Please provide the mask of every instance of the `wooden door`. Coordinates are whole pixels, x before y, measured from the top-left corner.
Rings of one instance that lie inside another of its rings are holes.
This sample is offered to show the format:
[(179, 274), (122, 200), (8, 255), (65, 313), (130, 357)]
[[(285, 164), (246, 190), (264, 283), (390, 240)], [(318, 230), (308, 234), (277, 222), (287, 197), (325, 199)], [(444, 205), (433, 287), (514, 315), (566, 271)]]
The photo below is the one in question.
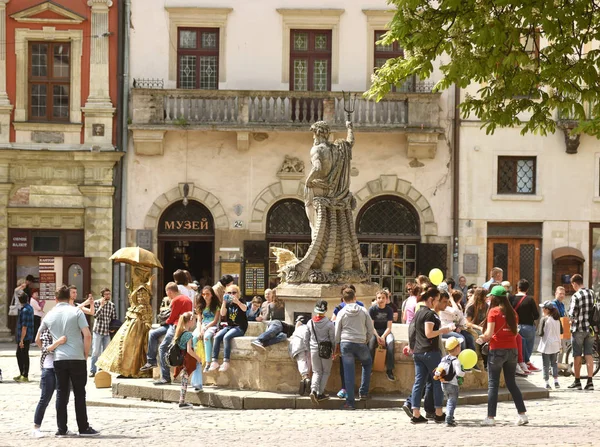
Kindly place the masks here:
[(530, 285), (529, 294), (533, 295), (538, 303), (540, 299), (540, 281), (541, 239), (502, 238), (488, 238), (487, 257), (487, 273), (494, 267), (498, 267), (503, 269), (504, 273), (504, 280), (508, 280), (512, 286), (513, 293), (517, 292), (517, 284), (520, 279), (527, 279)]
[[(89, 293), (91, 293), (91, 258), (81, 257), (63, 257), (63, 283), (67, 285), (76, 285), (78, 289), (78, 293), (77, 302), (79, 303), (84, 301)], [(95, 296), (96, 298), (99, 294), (100, 290), (94, 290)], [(112, 284), (107, 284), (103, 287), (110, 287)]]

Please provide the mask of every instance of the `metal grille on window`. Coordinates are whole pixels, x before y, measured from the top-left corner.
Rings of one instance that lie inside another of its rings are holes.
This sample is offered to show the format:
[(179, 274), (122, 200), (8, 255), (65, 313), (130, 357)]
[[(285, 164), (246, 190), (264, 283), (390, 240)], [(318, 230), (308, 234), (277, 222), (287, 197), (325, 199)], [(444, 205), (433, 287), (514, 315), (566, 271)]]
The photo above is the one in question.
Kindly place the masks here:
[(217, 89), (217, 80), (216, 76), (217, 72), (217, 57), (213, 56), (200, 56), (200, 89)]
[(314, 73), (313, 77), (314, 81), (314, 91), (327, 91), (328, 84), (327, 73), (328, 60), (314, 60)]
[(292, 200), (284, 200), (274, 205), (268, 215), (267, 234), (278, 235), (311, 235), (310, 225), (303, 205), (300, 201)]
[(533, 193), (533, 188), (534, 160), (529, 159), (527, 160), (517, 160), (517, 193)]
[(418, 269), (417, 273), (427, 275), (434, 268), (439, 268), (446, 276), (448, 260), (448, 246), (445, 244), (432, 244), (422, 243), (419, 247), (419, 256)]
[(501, 194), (533, 194), (535, 191), (535, 159), (531, 158), (499, 157), (498, 162), (498, 193)]
[(317, 35), (315, 38), (315, 49), (318, 50), (327, 50), (327, 35)]
[(295, 33), (294, 36), (294, 50), (305, 51), (309, 50), (308, 49), (308, 34), (306, 33)]
[(535, 245), (531, 244), (521, 244), (519, 248), (520, 248), (520, 258), (519, 271), (520, 278), (528, 279), (529, 285), (529, 290), (531, 291), (535, 290), (535, 261), (536, 257), (535, 255), (536, 251), (535, 249)]
[(197, 36), (196, 31), (188, 30), (179, 30), (179, 47), (183, 49), (195, 49), (197, 45)]
[(202, 35), (202, 48), (209, 49), (215, 49), (217, 45), (217, 33), (215, 32), (203, 32)]
[(358, 231), (359, 235), (380, 235), (403, 236), (418, 236), (420, 232), (418, 219), (414, 212), (409, 209), (406, 205), (396, 199), (381, 199), (369, 206), (361, 216)]
[(308, 79), (307, 60), (300, 60), (296, 59), (294, 62), (294, 90), (299, 91), (307, 91)]
[(416, 244), (412, 243), (400, 243), (386, 242), (382, 243), (376, 242), (363, 242), (359, 244), (365, 268), (369, 274), (372, 282), (377, 283), (380, 287), (389, 289), (392, 293), (393, 301), (399, 304), (403, 300), (406, 295), (405, 290), (406, 283), (415, 279), (416, 275), (416, 259), (417, 255)]
[(196, 56), (188, 55), (181, 55), (180, 58), (180, 78), (179, 87), (183, 89), (194, 89), (196, 85)]

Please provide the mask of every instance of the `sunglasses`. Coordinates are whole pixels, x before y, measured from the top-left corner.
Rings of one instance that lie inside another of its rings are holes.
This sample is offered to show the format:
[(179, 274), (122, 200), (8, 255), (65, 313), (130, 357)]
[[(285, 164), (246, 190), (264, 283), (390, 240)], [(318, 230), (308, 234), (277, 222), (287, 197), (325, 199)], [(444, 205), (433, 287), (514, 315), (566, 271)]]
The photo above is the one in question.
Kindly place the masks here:
[(226, 292), (232, 295), (236, 295), (239, 293), (236, 291), (229, 291), (231, 292)]

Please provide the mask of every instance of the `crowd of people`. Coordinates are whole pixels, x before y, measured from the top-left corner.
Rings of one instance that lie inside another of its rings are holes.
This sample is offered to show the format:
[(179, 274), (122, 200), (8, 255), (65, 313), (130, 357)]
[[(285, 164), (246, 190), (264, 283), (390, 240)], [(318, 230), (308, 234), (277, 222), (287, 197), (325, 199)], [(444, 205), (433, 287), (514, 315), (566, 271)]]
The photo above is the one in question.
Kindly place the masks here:
[[(177, 270), (165, 288), (164, 321), (148, 334), (147, 362), (139, 370), (144, 373), (160, 365), (160, 376), (155, 385), (169, 384), (173, 381), (167, 357), (172, 346), (178, 346), (184, 358), (174, 371), (181, 384), (179, 409), (192, 408), (185, 400), (189, 384), (197, 391), (203, 390), (203, 374), (226, 373), (230, 367), (233, 338), (245, 336), (250, 321), (266, 322), (266, 330), (252, 341), (251, 346), (261, 353), (274, 344), (288, 340), (289, 355), (296, 361), (301, 378), (298, 394), (309, 395), (315, 405), (331, 397), (325, 392), (335, 358), (339, 356), (341, 388), (336, 396), (344, 400), (343, 410), (356, 409), (356, 401), (368, 398), (373, 365), (377, 352), (385, 352), (385, 373), (388, 380), (396, 382), (393, 322), (409, 324), (409, 342), (403, 353), (413, 358), (415, 372), (414, 386), (402, 407), (413, 425), (432, 421), (452, 427), (457, 425), (455, 414), (461, 385), (467, 373), (488, 371), (488, 410), (482, 425), (494, 425), (501, 371), (517, 410), (517, 425), (529, 424), (526, 408), (515, 377), (541, 371), (547, 388), (558, 387), (558, 362), (566, 341), (570, 336), (574, 357), (574, 381), (568, 388), (578, 390), (593, 390), (593, 338), (591, 316), (595, 298), (593, 291), (584, 287), (581, 274), (570, 277), (574, 291), (568, 311), (564, 306), (565, 289), (558, 286), (554, 299), (538, 304), (529, 291), (529, 282), (523, 278), (517, 282), (515, 294), (499, 268), (493, 268), (489, 280), (479, 288), (461, 276), (457, 285), (451, 277), (434, 286), (424, 274), (407, 284), (408, 297), (399, 308), (393, 305), (389, 289), (378, 290), (369, 307), (357, 300), (355, 286), (348, 284), (341, 286), (341, 300), (328, 319), (328, 301), (317, 300), (311, 319), (300, 315), (293, 326), (285, 322), (285, 304), (275, 290), (266, 289), (264, 300), (258, 296), (246, 303), (232, 276), (226, 274), (213, 286), (197, 287), (186, 270)], [(99, 434), (88, 424), (85, 400), (86, 376), (93, 377), (97, 373), (96, 362), (110, 341), (110, 329), (117, 317), (109, 289), (103, 289), (97, 301), (91, 296), (76, 305), (77, 288), (62, 285), (56, 292), (56, 307), (44, 314), (44, 303), (28, 288), (31, 281), (28, 277), (15, 290), (14, 299), (19, 305), (16, 333), (19, 374), (14, 381), (29, 382), (29, 345), (34, 342), (41, 348), (41, 397), (35, 412), (33, 437), (42, 437), (40, 429), (46, 408), (56, 390), (58, 436), (68, 436), (66, 405), (73, 390), (79, 435), (92, 436)], [(476, 352), (477, 362), (466, 370), (458, 359), (465, 348)], [(542, 354), (542, 369), (531, 363), (536, 337), (540, 340), (536, 350)], [(355, 389), (355, 363), (360, 362), (362, 371), (358, 393)], [(581, 383), (582, 358), (586, 365), (588, 374), (585, 386)], [(86, 315), (95, 317), (91, 333)], [(89, 373), (86, 359), (92, 351)], [(425, 416), (421, 413), (421, 402), (424, 398)], [(447, 401), (445, 415), (443, 408), (444, 395)], [(221, 346), (224, 354), (219, 364)]]

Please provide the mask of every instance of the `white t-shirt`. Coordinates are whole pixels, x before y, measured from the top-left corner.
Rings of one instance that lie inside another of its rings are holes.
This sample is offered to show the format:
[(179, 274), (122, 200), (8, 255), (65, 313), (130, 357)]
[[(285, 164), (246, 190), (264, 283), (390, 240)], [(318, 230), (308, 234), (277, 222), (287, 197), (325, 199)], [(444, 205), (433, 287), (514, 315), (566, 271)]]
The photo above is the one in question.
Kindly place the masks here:
[(43, 366), (41, 367), (46, 368), (54, 368), (54, 353), (50, 353), (49, 351), (44, 359)]
[(178, 285), (178, 289), (181, 295), (188, 296), (192, 302), (193, 304), (195, 293), (192, 289), (188, 289), (186, 286), (179, 284)]

